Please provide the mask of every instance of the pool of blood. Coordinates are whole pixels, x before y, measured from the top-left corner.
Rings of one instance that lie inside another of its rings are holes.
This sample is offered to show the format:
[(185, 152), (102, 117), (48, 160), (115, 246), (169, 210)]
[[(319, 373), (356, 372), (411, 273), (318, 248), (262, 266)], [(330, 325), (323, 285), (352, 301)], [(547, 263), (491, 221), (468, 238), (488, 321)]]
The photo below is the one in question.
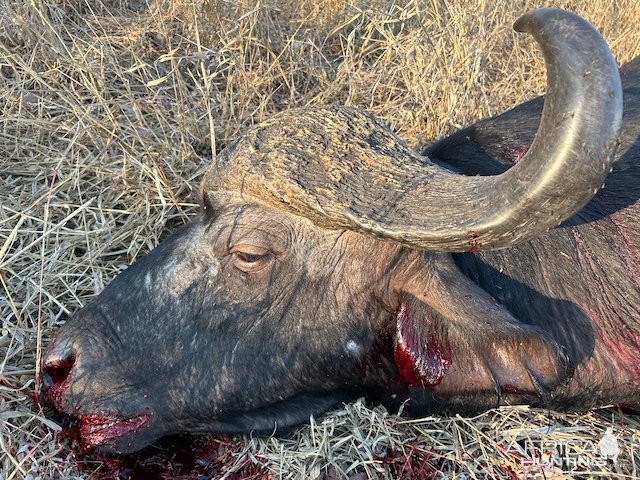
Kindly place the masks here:
[[(86, 441), (84, 429), (90, 428), (91, 416), (87, 415), (71, 416), (58, 411), (48, 403), (45, 407), (46, 415), (55, 420), (63, 429), (58, 433), (60, 442), (68, 442), (71, 452), (71, 459), (81, 471), (90, 473), (92, 480), (208, 480), (219, 477), (226, 473), (229, 480), (238, 480), (242, 479), (259, 480), (274, 479), (273, 475), (256, 454), (239, 458), (244, 448), (242, 438), (229, 436), (208, 434), (168, 436), (137, 452), (125, 455), (107, 455), (99, 452)], [(99, 417), (98, 421), (102, 421), (105, 417)], [(99, 430), (103, 428), (100, 422)]]
[(258, 463), (260, 458), (254, 455), (253, 460), (247, 457), (238, 461), (237, 457), (243, 449), (242, 440), (238, 438), (208, 434), (194, 435), (176, 435), (164, 438), (150, 446), (134, 454), (109, 456), (96, 452), (79, 449), (73, 438), (75, 434), (72, 428), (65, 431), (64, 435), (70, 437), (72, 442), (72, 457), (79, 469), (86, 472), (91, 472), (91, 478), (97, 480), (209, 480), (227, 473), (234, 467), (234, 471), (225, 478), (232, 480), (248, 479), (265, 480), (274, 478), (270, 471), (265, 465)]

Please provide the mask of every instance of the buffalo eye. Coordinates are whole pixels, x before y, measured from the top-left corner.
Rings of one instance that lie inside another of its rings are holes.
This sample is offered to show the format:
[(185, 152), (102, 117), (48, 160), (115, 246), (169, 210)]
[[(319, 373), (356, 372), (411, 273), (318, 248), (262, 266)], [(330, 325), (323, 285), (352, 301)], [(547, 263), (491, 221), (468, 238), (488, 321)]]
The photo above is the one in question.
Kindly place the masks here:
[(267, 250), (261, 247), (257, 247), (252, 245), (236, 245), (230, 252), (234, 266), (245, 273), (254, 273), (259, 271), (266, 267), (270, 262), (272, 258), (272, 254)]

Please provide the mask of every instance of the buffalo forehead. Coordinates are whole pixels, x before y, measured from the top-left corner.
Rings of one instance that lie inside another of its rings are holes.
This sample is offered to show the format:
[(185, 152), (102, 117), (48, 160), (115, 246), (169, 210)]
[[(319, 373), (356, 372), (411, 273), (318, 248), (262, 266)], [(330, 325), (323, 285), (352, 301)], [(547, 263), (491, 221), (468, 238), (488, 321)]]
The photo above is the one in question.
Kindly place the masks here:
[(207, 227), (215, 249), (219, 253), (225, 253), (234, 245), (245, 243), (270, 249), (275, 253), (279, 253), (288, 249), (297, 231), (303, 228), (305, 222), (295, 221), (276, 209), (237, 197), (232, 200), (229, 196), (225, 196), (226, 201), (224, 207), (215, 207), (220, 209)]
[(221, 152), (206, 174), (202, 186), (204, 192), (220, 191), (235, 192), (250, 196), (262, 202), (310, 219), (319, 225), (329, 228), (350, 227), (352, 222), (344, 216), (353, 215), (385, 223), (389, 216), (405, 214), (394, 210), (408, 190), (415, 188), (416, 178), (422, 183), (433, 175), (433, 165), (401, 142), (395, 134), (371, 115), (357, 110), (333, 105), (326, 107), (306, 108), (279, 114), (249, 130), (242, 138), (234, 142)]
[[(363, 250), (369, 259), (373, 250), (386, 249), (392, 245), (387, 242), (382, 242), (370, 236), (358, 232), (335, 228), (328, 228), (317, 225), (307, 218), (293, 214), (285, 210), (264, 204), (249, 195), (224, 191), (222, 192), (207, 192), (203, 194), (210, 209), (215, 211), (212, 215), (212, 220), (208, 228), (217, 254), (223, 256), (235, 245), (245, 243), (263, 247), (277, 254), (290, 253), (298, 255), (309, 255), (316, 251), (321, 254), (315, 264), (310, 257), (307, 262), (310, 267), (321, 267), (325, 262), (331, 260), (331, 255), (338, 257), (347, 250), (351, 251), (350, 261), (356, 264)], [(331, 267), (336, 266), (332, 260)]]

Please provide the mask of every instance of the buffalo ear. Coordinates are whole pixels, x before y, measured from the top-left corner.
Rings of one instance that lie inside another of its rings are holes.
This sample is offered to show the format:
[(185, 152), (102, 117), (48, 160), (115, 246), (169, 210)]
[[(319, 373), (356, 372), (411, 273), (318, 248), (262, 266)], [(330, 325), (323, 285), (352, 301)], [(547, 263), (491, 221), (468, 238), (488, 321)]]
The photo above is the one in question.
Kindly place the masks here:
[(444, 401), (462, 398), (475, 398), (486, 407), (503, 403), (525, 403), (546, 404), (555, 391), (571, 377), (573, 369), (561, 347), (541, 329), (518, 321), (503, 307), (461, 273), (447, 255), (439, 255), (434, 272), (424, 285), (417, 286), (416, 282), (410, 282), (400, 296), (400, 304), (396, 312), (396, 342), (395, 357), (400, 381), (412, 387), (431, 389), (433, 393)]

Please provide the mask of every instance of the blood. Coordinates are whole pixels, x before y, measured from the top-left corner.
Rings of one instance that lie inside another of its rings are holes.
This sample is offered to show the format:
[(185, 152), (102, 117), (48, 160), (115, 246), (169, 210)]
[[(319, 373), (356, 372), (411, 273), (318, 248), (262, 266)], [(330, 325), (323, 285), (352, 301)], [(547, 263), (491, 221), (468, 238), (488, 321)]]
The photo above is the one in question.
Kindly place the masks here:
[[(640, 338), (636, 332), (636, 326), (627, 322), (632, 322), (632, 316), (619, 314), (618, 309), (612, 308), (602, 295), (593, 296), (594, 307), (583, 308), (591, 323), (597, 330), (608, 353), (612, 355), (619, 366), (630, 375), (636, 385), (640, 385)], [(572, 231), (579, 260), (584, 269), (591, 272), (596, 291), (605, 292), (607, 296), (616, 297), (609, 291), (612, 287), (603, 282), (604, 275), (596, 254), (590, 249), (587, 241), (578, 229), (573, 227)], [(613, 214), (609, 217), (616, 229), (616, 235), (622, 238), (626, 245), (626, 257), (627, 271), (631, 272), (636, 288), (638, 284), (634, 273), (637, 269), (638, 263), (637, 253), (628, 238), (621, 225)], [(606, 237), (606, 231), (600, 228), (601, 222), (593, 222), (594, 227), (602, 231), (602, 235)], [(617, 291), (615, 295), (621, 295)]]
[(517, 163), (529, 150), (530, 146), (526, 145), (517, 145), (511, 144), (503, 147), (501, 154), (503, 158), (507, 160), (513, 164)]
[(382, 462), (387, 478), (395, 478), (407, 480), (427, 480), (438, 479), (442, 477), (442, 469), (446, 461), (438, 454), (426, 447), (417, 445), (406, 445), (400, 450), (388, 449)]
[[(152, 445), (132, 454), (111, 456), (100, 453), (96, 447), (111, 439), (128, 433), (144, 426), (151, 417), (147, 414), (126, 417), (114, 415), (78, 414), (70, 415), (63, 412), (57, 407), (60, 402), (52, 403), (50, 398), (43, 406), (47, 411), (47, 416), (55, 420), (62, 428), (57, 439), (71, 443), (71, 458), (80, 470), (90, 473), (91, 478), (97, 480), (209, 480), (223, 476), (230, 480), (266, 480), (274, 478), (270, 470), (255, 452), (242, 456), (244, 446), (241, 438), (208, 434), (196, 435), (176, 435), (164, 438)], [(58, 392), (54, 389), (54, 399), (58, 399)]]
[[(270, 480), (275, 478), (263, 459), (254, 452), (242, 455), (245, 448), (242, 438), (223, 435), (218, 436), (211, 434), (168, 436), (137, 452), (125, 455), (107, 455), (99, 452), (87, 439), (87, 433), (82, 431), (97, 425), (100, 431), (104, 423), (106, 416), (90, 415), (73, 416), (51, 409), (52, 405), (46, 404), (47, 416), (55, 420), (62, 428), (58, 435), (58, 439), (70, 443), (72, 460), (80, 470), (90, 473), (92, 480), (209, 480), (223, 476), (230, 480)], [(123, 426), (127, 430), (134, 427), (140, 428), (143, 424), (137, 424), (138, 417), (131, 417), (133, 423)]]
[(480, 251), (481, 244), (476, 240), (479, 238), (479, 234), (475, 232), (471, 232), (470, 235), (471, 238), (467, 245), (469, 245), (468, 252), (476, 253)]
[[(62, 397), (65, 390), (69, 387), (70, 377), (70, 373), (75, 363), (75, 357), (69, 357), (68, 359), (43, 367), (43, 393), (46, 400), (52, 403), (58, 410), (64, 410), (63, 405), (64, 401)], [(40, 395), (38, 395), (37, 401), (40, 401)]]
[(397, 344), (395, 352), (395, 359), (398, 370), (398, 374), (403, 383), (407, 383), (412, 386), (421, 385), (421, 377), (414, 360), (408, 350), (403, 345)]
[[(150, 418), (150, 414), (127, 416), (112, 414), (81, 414), (82, 406), (64, 407), (68, 402), (61, 397), (69, 385), (69, 373), (73, 365), (70, 361), (68, 365), (57, 365), (47, 371), (44, 378), (45, 386), (42, 397), (43, 407), (48, 411), (47, 416), (54, 419), (62, 428), (58, 435), (59, 439), (68, 441), (71, 446), (71, 458), (81, 470), (89, 472), (93, 480), (208, 480), (224, 476), (230, 480), (265, 480), (274, 478), (270, 470), (255, 453), (244, 456), (240, 455), (244, 449), (241, 438), (218, 437), (211, 435), (178, 435), (165, 438), (153, 445), (133, 454), (108, 456), (99, 452), (97, 447), (114, 438), (122, 436), (145, 426)], [(64, 412), (73, 411), (73, 416)]]
[(618, 363), (630, 374), (635, 384), (640, 386), (640, 355), (638, 354), (640, 343), (637, 336), (634, 331), (630, 329), (621, 316), (614, 314), (615, 322), (615, 328), (607, 328), (607, 325), (603, 325), (596, 313), (589, 309), (588, 314), (594, 319), (593, 323), (597, 328), (607, 351), (613, 355)]
[(75, 462), (82, 471), (91, 471), (93, 480), (209, 480), (226, 474), (225, 478), (232, 480), (269, 480), (275, 478), (270, 470), (261, 462), (261, 458), (255, 454), (238, 459), (240, 453), (243, 449), (242, 440), (238, 438), (208, 434), (201, 435), (177, 435), (166, 438), (134, 454), (109, 457), (98, 453), (87, 453), (75, 452)]
[[(446, 337), (442, 340), (435, 330), (432, 320), (428, 318), (422, 319), (412, 318), (405, 301), (401, 301), (400, 305), (396, 313), (398, 339), (395, 352), (395, 358), (400, 382), (411, 386), (428, 387), (433, 387), (441, 383), (449, 368), (452, 363), (452, 357), (450, 345)], [(420, 325), (415, 322), (425, 322)]]
[(78, 446), (81, 450), (87, 451), (95, 447), (103, 444), (113, 438), (120, 437), (124, 435), (137, 430), (144, 426), (149, 420), (149, 415), (144, 414), (128, 417), (121, 417), (113, 415), (79, 415), (77, 418), (77, 425), (78, 433), (76, 437)]

